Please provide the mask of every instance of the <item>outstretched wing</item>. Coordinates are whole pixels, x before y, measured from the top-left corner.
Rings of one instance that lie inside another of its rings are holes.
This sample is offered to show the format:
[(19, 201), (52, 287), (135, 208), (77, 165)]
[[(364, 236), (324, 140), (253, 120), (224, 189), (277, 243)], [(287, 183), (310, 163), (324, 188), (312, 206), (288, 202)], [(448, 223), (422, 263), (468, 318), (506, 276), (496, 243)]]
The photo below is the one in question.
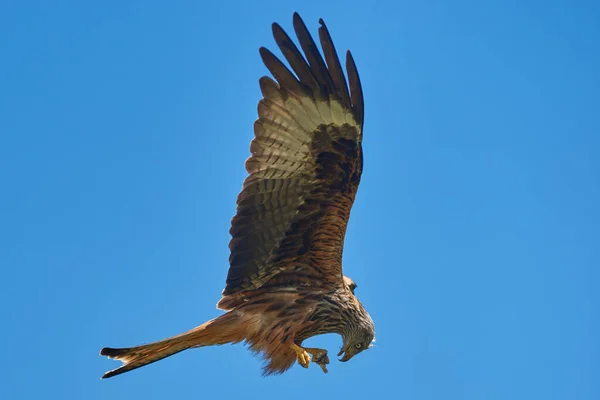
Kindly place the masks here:
[(273, 24), (273, 34), (278, 45), (294, 73), (266, 48), (259, 49), (262, 59), (276, 81), (264, 76), (259, 81), (263, 96), (258, 105), (259, 117), (254, 126), (255, 137), (250, 146), (251, 156), (245, 163), (249, 174), (237, 199), (237, 215), (232, 219), (230, 249), (230, 264), (224, 296), (255, 289), (276, 286), (321, 286), (337, 284), (342, 281), (341, 261), (345, 231), (362, 172), (362, 154), (363, 96), (359, 78), (351, 53), (347, 53), (346, 64), (349, 88), (334, 46), (324, 22), (320, 20), (319, 34), (325, 61), (297, 12), (292, 21), (305, 58), (279, 24)]

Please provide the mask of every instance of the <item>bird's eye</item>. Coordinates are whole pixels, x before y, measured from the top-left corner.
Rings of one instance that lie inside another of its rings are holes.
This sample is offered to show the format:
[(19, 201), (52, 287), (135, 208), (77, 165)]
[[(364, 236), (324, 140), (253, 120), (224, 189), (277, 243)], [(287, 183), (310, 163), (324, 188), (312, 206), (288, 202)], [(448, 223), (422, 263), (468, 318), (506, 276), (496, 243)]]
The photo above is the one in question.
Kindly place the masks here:
[(362, 347), (362, 343), (358, 343), (354, 346), (358, 349), (361, 349)]

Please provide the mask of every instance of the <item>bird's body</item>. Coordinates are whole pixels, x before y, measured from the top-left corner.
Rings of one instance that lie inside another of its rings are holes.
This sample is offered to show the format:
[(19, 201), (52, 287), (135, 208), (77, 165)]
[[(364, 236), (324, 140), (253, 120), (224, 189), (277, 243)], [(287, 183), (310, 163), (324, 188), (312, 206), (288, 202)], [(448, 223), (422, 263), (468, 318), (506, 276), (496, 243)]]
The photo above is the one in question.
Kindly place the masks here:
[(375, 334), (372, 319), (354, 294), (355, 284), (342, 274), (342, 254), (345, 232), (362, 173), (362, 143), (363, 101), (360, 81), (350, 53), (346, 57), (350, 91), (330, 36), (323, 22), (319, 32), (325, 60), (321, 56), (299, 15), (294, 13), (294, 27), (307, 60), (278, 25), (273, 25), (274, 36), (295, 75), (265, 48), (261, 48), (261, 57), (277, 81), (266, 77), (259, 79), (263, 97), (258, 106), (259, 119), (255, 123), (255, 136), (250, 147), (252, 155), (245, 163), (249, 174), (237, 199), (237, 212), (232, 221), (230, 266), (225, 289), (217, 307), (226, 312), (220, 316), (178, 336), (149, 344), (125, 349), (103, 348), (101, 354), (124, 362), (123, 366), (103, 376), (110, 377), (148, 364), (189, 348), (246, 341), (252, 351), (262, 354), (266, 361), (265, 374), (281, 373), (290, 368), (296, 360), (306, 368), (311, 359), (325, 370), (329, 361), (326, 350), (302, 348), (302, 341), (319, 334), (338, 333), (343, 337), (342, 362), (370, 346)]

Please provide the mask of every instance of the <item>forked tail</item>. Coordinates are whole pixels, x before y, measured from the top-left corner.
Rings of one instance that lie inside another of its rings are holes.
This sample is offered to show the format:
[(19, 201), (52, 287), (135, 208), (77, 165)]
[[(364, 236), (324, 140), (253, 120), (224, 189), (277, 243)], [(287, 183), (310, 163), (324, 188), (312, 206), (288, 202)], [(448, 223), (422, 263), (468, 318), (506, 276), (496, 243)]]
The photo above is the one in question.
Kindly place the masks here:
[(120, 367), (103, 374), (102, 379), (112, 377), (158, 361), (192, 347), (198, 347), (239, 342), (245, 339), (243, 324), (239, 324), (239, 319), (236, 312), (229, 312), (200, 326), (176, 336), (153, 343), (127, 348), (104, 348), (100, 351), (100, 355), (121, 361), (125, 363)]

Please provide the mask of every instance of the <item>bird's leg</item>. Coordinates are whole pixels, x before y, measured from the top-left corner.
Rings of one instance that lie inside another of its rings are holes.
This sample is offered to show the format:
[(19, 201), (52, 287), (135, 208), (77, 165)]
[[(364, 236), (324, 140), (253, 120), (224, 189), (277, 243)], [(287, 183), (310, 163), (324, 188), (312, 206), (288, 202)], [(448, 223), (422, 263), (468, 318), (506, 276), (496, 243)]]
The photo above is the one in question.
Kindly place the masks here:
[(309, 354), (312, 356), (312, 359), (316, 364), (320, 366), (324, 373), (328, 373), (326, 365), (329, 364), (329, 359), (327, 354), (327, 350), (316, 348), (303, 348), (293, 343), (290, 348), (296, 353), (298, 363), (304, 368), (308, 368), (311, 361)]
[(303, 348), (299, 346), (294, 343), (292, 343), (291, 348), (296, 354), (298, 363), (304, 368), (308, 368), (309, 365), (311, 360), (309, 354)]
[(311, 354), (313, 363), (314, 362), (320, 366), (324, 373), (328, 372), (326, 365), (329, 364), (329, 359), (327, 354), (327, 350), (316, 348), (304, 348), (304, 350), (310, 354)]

